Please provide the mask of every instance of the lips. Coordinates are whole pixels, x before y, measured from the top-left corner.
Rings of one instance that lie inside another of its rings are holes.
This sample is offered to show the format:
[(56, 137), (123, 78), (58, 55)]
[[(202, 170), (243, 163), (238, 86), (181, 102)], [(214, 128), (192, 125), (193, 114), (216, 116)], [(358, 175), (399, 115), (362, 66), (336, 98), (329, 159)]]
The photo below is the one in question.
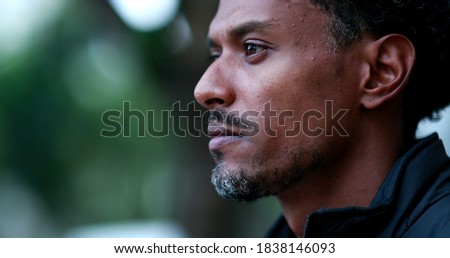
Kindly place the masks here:
[(208, 136), (214, 138), (214, 137), (229, 136), (242, 136), (241, 134), (241, 130), (234, 130), (224, 125), (218, 124), (209, 124), (208, 127)]
[(208, 127), (208, 136), (212, 138), (211, 139), (209, 143), (209, 148), (211, 152), (215, 152), (230, 144), (235, 142), (241, 140), (243, 136), (239, 131), (233, 130), (230, 128), (225, 127), (227, 126), (216, 124), (210, 124)]

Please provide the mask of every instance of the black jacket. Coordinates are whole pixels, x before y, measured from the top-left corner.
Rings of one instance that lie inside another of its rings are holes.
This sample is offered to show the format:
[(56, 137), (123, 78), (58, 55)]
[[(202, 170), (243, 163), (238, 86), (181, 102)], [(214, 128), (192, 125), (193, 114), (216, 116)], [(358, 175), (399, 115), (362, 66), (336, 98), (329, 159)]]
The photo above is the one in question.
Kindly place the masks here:
[[(446, 154), (442, 143), (436, 133), (418, 142), (397, 161), (382, 184), (370, 206), (366, 208), (358, 207), (350, 207), (338, 209), (326, 209), (313, 212), (308, 218), (304, 237), (425, 237), (450, 237), (450, 159)], [(295, 237), (285, 220), (282, 216), (268, 233), (267, 237)]]

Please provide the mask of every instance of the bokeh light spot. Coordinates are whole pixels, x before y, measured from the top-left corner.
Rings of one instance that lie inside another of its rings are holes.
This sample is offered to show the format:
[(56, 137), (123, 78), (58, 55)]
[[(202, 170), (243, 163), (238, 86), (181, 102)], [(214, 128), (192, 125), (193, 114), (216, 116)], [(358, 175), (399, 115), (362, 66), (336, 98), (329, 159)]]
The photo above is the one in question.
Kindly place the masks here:
[(146, 32), (159, 29), (167, 25), (175, 18), (179, 5), (179, 0), (110, 0), (109, 2), (113, 8), (123, 21), (131, 28), (138, 31)]

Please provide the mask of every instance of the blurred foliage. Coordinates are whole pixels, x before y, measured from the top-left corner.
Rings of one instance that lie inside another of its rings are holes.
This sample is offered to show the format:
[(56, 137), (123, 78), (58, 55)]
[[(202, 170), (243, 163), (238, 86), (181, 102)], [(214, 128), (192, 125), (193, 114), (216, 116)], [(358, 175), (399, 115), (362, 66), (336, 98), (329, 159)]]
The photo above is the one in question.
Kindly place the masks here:
[[(122, 110), (123, 101), (130, 101), (133, 109), (158, 111), (170, 109), (174, 102), (187, 103), (193, 101), (192, 90), (207, 65), (207, 51), (204, 43), (208, 24), (216, 8), (216, 0), (183, 1), (179, 13), (172, 23), (160, 30), (146, 33), (132, 31), (117, 16), (106, 1), (65, 1), (49, 21), (39, 28), (33, 28), (32, 37), (16, 52), (0, 52), (0, 216), (0, 237), (60, 237), (73, 228), (86, 225), (164, 218), (175, 222), (183, 227), (189, 236), (199, 237), (262, 236), (278, 212), (272, 199), (256, 203), (240, 205), (230, 204), (217, 196), (209, 182), (209, 172), (213, 164), (207, 150), (207, 139), (167, 137), (163, 138), (137, 137), (102, 138), (99, 133), (104, 127), (101, 121), (102, 112), (113, 109)], [(11, 31), (19, 27), (11, 24)], [(34, 16), (47, 16), (45, 12)]]

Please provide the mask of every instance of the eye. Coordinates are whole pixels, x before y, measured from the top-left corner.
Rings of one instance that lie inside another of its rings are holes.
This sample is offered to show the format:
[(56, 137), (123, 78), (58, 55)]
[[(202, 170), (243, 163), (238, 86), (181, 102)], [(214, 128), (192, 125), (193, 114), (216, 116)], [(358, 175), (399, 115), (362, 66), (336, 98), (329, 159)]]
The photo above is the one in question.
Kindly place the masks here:
[(252, 56), (264, 51), (267, 50), (267, 47), (262, 46), (251, 43), (248, 43), (244, 44), (246, 55), (247, 56)]
[(274, 45), (266, 41), (254, 39), (250, 39), (245, 41), (243, 45), (246, 62), (250, 64), (256, 64), (260, 63), (266, 59), (271, 52), (275, 49)]
[(219, 59), (222, 54), (222, 49), (215, 47), (211, 47), (209, 50), (210, 54), (208, 58), (211, 63), (212, 63), (218, 59)]
[(212, 53), (208, 56), (210, 57), (208, 58), (211, 63), (217, 60), (221, 55), (221, 53), (217, 51), (213, 51), (215, 52), (210, 52)]

